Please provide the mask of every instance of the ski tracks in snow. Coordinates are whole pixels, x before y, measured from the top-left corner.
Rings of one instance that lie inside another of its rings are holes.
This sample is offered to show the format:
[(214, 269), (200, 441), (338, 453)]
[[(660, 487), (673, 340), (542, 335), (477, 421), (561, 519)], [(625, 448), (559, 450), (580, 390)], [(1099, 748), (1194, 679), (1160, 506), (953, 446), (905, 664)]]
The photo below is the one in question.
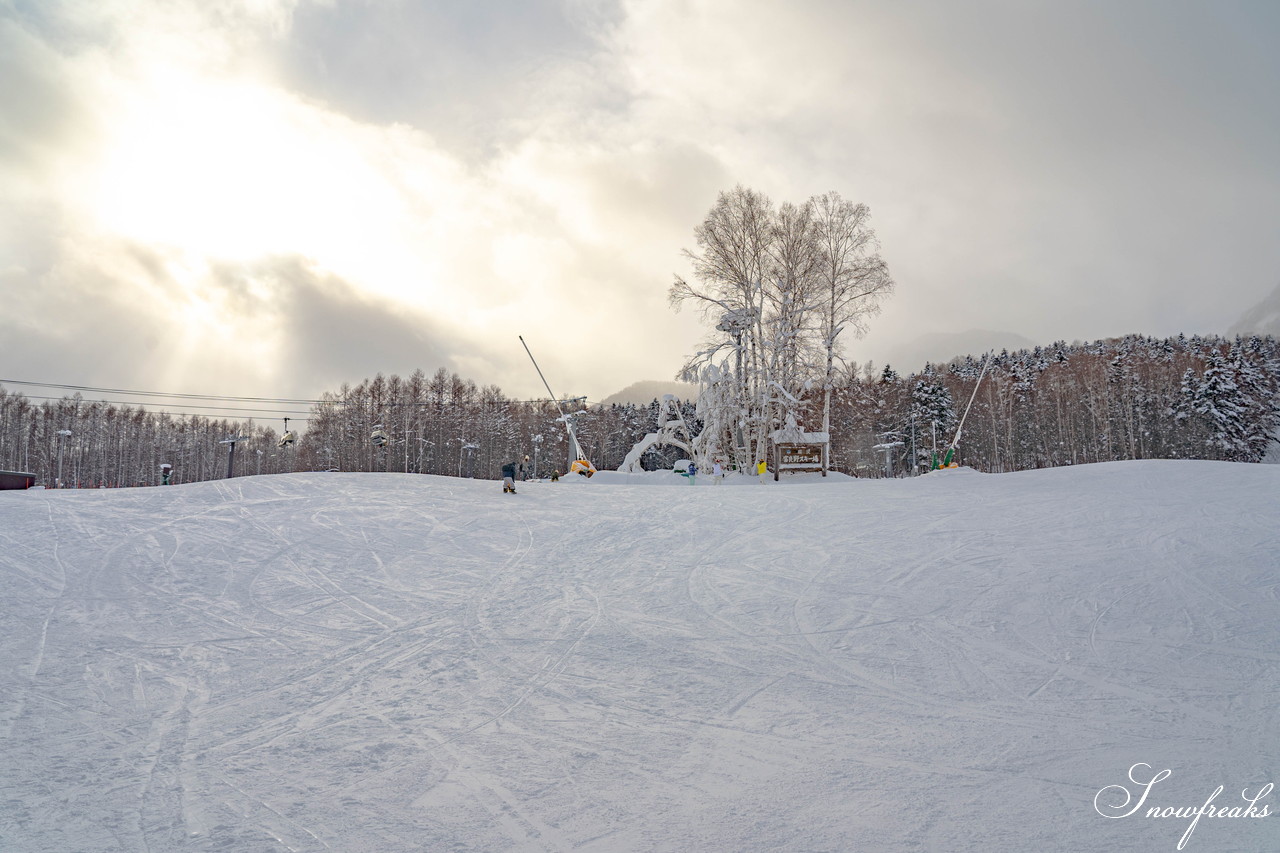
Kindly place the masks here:
[[(913, 481), (734, 488), (629, 488), (592, 483), (530, 484), (512, 498), (490, 483), (395, 475), (298, 475), (105, 494), (47, 494), (21, 504), (18, 556), (0, 555), (17, 593), (2, 605), (22, 636), (6, 638), (6, 684), (28, 685), (8, 723), (9, 767), (0, 767), (0, 840), (33, 853), (73, 849), (430, 850), (1062, 849), (1063, 838), (1087, 853), (1127, 846), (1089, 811), (1088, 797), (1135, 760), (1185, 759), (1186, 772), (1267, 771), (1277, 675), (1274, 498), (1251, 486), (1256, 509), (1234, 495), (1247, 472), (1221, 466), (1181, 480), (1187, 468), (1089, 469), (991, 477), (942, 473)], [(1195, 503), (1166, 500), (1184, 482), (1202, 490)]]

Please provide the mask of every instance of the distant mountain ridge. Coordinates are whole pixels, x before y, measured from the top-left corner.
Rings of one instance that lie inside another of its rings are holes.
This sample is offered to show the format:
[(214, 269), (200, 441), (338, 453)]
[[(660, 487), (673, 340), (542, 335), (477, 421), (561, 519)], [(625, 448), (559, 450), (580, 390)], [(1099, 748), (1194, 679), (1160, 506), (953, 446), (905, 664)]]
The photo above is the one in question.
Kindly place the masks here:
[(943, 365), (958, 357), (972, 356), (976, 358), (989, 351), (999, 352), (1006, 349), (1011, 352), (1036, 347), (1036, 342), (1015, 333), (978, 329), (972, 329), (960, 332), (940, 332), (924, 334), (913, 339), (893, 346), (886, 352), (887, 360), (875, 366), (882, 368), (887, 365), (892, 367), (900, 374), (904, 375), (921, 372), (926, 364)]
[(615, 404), (622, 405), (645, 405), (656, 399), (660, 399), (666, 394), (672, 394), (680, 400), (695, 401), (699, 390), (695, 384), (671, 381), (645, 380), (634, 383), (602, 400), (599, 405), (606, 406)]
[(1280, 285), (1270, 295), (1244, 313), (1241, 317), (1228, 331), (1228, 336), (1245, 335), (1268, 335), (1280, 337)]

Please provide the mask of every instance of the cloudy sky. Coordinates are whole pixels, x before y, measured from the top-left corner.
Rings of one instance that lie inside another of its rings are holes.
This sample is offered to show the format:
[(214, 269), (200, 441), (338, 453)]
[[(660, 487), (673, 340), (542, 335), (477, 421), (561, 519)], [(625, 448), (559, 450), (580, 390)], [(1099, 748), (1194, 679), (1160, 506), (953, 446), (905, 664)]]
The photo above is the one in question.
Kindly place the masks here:
[(638, 379), (669, 379), (701, 338), (697, 317), (669, 309), (665, 294), (717, 193), (740, 183), (794, 203), (831, 189), (868, 206), (898, 290), (865, 339), (849, 342), (850, 357), (882, 363), (916, 336), (988, 328), (1046, 342), (1133, 333), (1222, 332), (1280, 282), (1280, 2), (841, 0), (0, 0), (0, 379), (198, 393), (306, 397), (372, 376), (444, 368), (519, 398), (543, 394), (517, 336), (525, 336), (557, 393), (601, 398)]

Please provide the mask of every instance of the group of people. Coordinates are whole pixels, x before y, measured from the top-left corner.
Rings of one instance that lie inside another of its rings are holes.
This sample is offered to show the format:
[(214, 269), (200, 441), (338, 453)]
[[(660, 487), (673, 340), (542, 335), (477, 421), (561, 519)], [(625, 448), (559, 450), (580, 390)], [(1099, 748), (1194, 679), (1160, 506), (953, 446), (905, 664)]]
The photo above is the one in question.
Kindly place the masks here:
[[(534, 473), (527, 454), (519, 463), (509, 462), (505, 463), (502, 468), (503, 488), (504, 493), (515, 493), (515, 482), (518, 479), (525, 482)], [(554, 482), (558, 481), (560, 474), (559, 470), (553, 470), (550, 479)]]

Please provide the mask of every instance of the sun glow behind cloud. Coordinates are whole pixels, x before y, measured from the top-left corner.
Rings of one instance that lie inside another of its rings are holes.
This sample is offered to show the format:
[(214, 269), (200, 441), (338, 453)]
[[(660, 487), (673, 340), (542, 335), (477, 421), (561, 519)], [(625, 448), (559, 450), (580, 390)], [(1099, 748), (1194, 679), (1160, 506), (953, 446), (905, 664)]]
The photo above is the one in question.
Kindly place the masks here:
[[(214, 346), (226, 350), (222, 361), (274, 371), (289, 308), (278, 282), (258, 280), (272, 258), (297, 257), (313, 279), (352, 290), (347, 296), (401, 315), (445, 323), (453, 367), (527, 396), (525, 364), (501, 365), (499, 335), (552, 330), (585, 314), (634, 314), (635, 300), (628, 287), (618, 288), (615, 267), (634, 277), (634, 263), (609, 242), (620, 232), (651, 229), (652, 211), (620, 214), (619, 199), (595, 197), (601, 159), (614, 174), (644, 173), (644, 161), (622, 154), (583, 156), (576, 146), (548, 129), (488, 158), (466, 162), (440, 147), (429, 133), (404, 123), (375, 124), (350, 117), (327, 103), (292, 92), (250, 62), (237, 61), (237, 37), (190, 9), (185, 15), (146, 19), (120, 31), (126, 48), (78, 62), (79, 78), (94, 89), (96, 142), (65, 176), (63, 195), (101, 241), (148, 247), (170, 282), (144, 301), (166, 323), (180, 323), (184, 331), (178, 365), (194, 364)], [(612, 336), (632, 339), (631, 346), (582, 358), (594, 346), (579, 335), (543, 357), (563, 376), (576, 364), (580, 379), (603, 362), (644, 359), (636, 345), (644, 331), (629, 326)], [(662, 305), (666, 271), (645, 271), (654, 279), (652, 302)], [(179, 36), (198, 46), (188, 56), (172, 47)], [(141, 287), (136, 277), (124, 276), (120, 287)], [(231, 279), (238, 292), (230, 297), (219, 290)], [(410, 364), (433, 370), (425, 357)]]
[[(201, 79), (190, 74), (163, 71), (123, 93), (121, 109), (110, 125), (91, 207), (105, 229), (138, 243), (163, 245), (225, 261), (247, 261), (267, 254), (298, 253), (311, 258), (327, 269), (365, 287), (407, 302), (437, 303), (448, 294), (433, 287), (428, 254), (415, 252), (409, 233), (422, 224), (411, 193), (454, 181), (449, 165), (398, 138), (408, 131), (367, 129), (258, 83)], [(403, 175), (414, 179), (408, 186), (395, 180)]]
[[(314, 281), (326, 280), (332, 298), (355, 299), (405, 317), (448, 318), (459, 349), (487, 347), (484, 336), (495, 317), (538, 324), (554, 323), (553, 310), (537, 299), (565, 253), (551, 242), (523, 237), (528, 203), (503, 196), (483, 172), (470, 171), (439, 149), (428, 134), (403, 124), (377, 125), (359, 122), (261, 79), (208, 67), (206, 49), (184, 63), (170, 48), (149, 51), (145, 25), (130, 34), (130, 49), (110, 63), (99, 54), (70, 64), (72, 82), (92, 92), (92, 141), (81, 145), (82, 154), (58, 165), (61, 205), (82, 234), (76, 269), (92, 268), (135, 295), (138, 314), (153, 315), (155, 324), (182, 329), (166, 359), (170, 375), (195, 366), (215, 349), (228, 374), (255, 366), (269, 378), (277, 367), (292, 290), (269, 276), (270, 258), (297, 257)], [(144, 247), (151, 263), (140, 267), (127, 258), (127, 247)], [(437, 366), (426, 354), (408, 364), (430, 370)]]

